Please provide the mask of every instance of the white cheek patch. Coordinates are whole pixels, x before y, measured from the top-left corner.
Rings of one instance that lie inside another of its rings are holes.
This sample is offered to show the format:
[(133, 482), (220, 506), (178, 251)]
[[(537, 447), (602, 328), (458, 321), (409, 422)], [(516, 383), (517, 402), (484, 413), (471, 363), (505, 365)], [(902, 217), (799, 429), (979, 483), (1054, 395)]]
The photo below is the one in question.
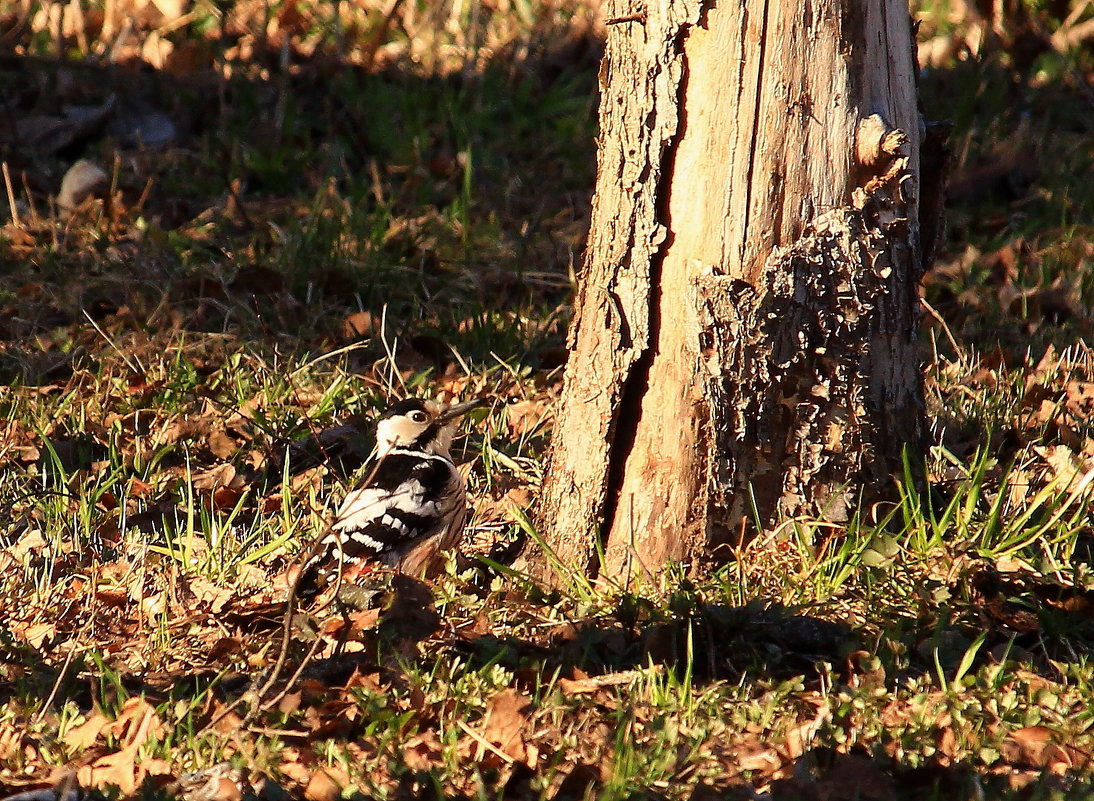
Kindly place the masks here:
[(381, 420), (377, 425), (376, 431), (377, 443), (382, 452), (409, 445), (415, 441), (427, 428), (427, 423), (416, 423), (403, 416), (397, 416)]

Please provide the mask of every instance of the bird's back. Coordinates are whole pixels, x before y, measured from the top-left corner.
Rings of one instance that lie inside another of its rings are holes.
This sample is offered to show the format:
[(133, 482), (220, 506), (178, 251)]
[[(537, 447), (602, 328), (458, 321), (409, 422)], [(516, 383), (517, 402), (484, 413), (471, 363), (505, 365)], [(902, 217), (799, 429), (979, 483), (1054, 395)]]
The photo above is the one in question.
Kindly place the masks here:
[(438, 553), (452, 545), (462, 529), (466, 512), (466, 489), (464, 481), (453, 463), (446, 455), (394, 448), (370, 466), (365, 482), (346, 496), (325, 535), (319, 540), (317, 552), (305, 564), (298, 591), (303, 596), (313, 595), (344, 568), (371, 561), (415, 575), (431, 567)]

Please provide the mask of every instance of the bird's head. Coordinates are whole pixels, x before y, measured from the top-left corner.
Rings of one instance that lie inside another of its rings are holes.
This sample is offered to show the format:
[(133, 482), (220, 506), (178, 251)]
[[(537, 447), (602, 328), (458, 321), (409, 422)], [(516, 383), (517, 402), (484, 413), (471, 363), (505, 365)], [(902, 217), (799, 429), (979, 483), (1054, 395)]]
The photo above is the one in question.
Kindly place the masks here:
[(442, 455), (448, 457), (458, 418), (467, 412), (484, 404), (484, 399), (476, 399), (458, 404), (451, 405), (424, 399), (412, 398), (395, 403), (382, 414), (377, 424), (376, 436), (378, 453), (381, 458), (395, 448), (404, 448)]

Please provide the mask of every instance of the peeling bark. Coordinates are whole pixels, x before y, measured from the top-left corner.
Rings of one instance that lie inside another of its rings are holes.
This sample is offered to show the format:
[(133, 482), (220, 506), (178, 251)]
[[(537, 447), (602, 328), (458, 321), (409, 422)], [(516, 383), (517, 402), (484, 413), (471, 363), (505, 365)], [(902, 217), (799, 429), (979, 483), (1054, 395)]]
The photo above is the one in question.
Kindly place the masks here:
[[(641, 13), (621, 1), (608, 7), (609, 35), (601, 73), (601, 134), (592, 226), (570, 337), (571, 353), (539, 517), (548, 544), (562, 562), (584, 573), (626, 582), (654, 574), (669, 560), (696, 562), (719, 546), (732, 542), (756, 510), (766, 525), (796, 515), (846, 520), (861, 500), (890, 493), (905, 445), (917, 450), (924, 430), (917, 348), (917, 281), (922, 266), (917, 191), (921, 124), (916, 109), (910, 26), (906, 5), (894, 0), (823, 0), (802, 5), (650, 0)], [(542, 554), (532, 554), (527, 565), (546, 564)]]

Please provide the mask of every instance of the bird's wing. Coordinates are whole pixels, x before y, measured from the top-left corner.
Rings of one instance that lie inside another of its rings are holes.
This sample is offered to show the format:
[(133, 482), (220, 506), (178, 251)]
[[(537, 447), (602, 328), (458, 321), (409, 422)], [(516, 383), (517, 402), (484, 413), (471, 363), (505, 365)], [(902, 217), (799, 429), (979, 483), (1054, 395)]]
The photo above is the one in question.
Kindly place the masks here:
[(455, 511), (463, 511), (464, 496), (462, 479), (451, 463), (441, 457), (423, 458), (419, 455), (390, 454), (374, 467), (366, 485), (350, 492), (341, 504), (329, 529), (319, 543), (320, 550), (305, 566), (305, 584), (315, 584), (339, 565), (347, 566), (373, 559), (395, 558), (417, 543), (449, 528)]

